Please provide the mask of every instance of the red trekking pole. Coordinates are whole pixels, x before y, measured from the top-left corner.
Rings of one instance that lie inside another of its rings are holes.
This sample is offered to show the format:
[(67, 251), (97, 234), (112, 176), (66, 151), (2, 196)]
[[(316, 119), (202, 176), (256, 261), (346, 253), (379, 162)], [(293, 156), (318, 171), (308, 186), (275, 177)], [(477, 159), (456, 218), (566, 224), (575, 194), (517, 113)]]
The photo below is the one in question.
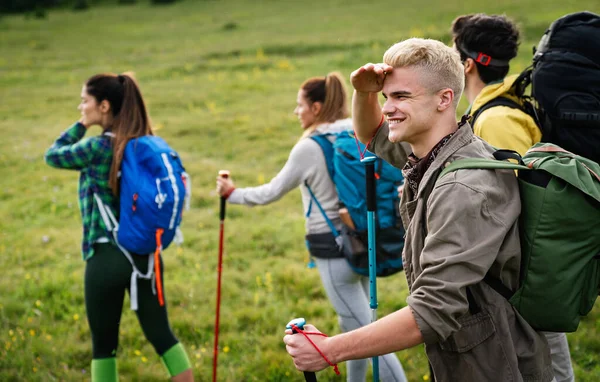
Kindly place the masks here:
[[(217, 269), (218, 273), (217, 296), (216, 307), (215, 330), (213, 357), (213, 377), (211, 381), (216, 382), (217, 378), (217, 370), (218, 348), (219, 326), (220, 309), (221, 291), (222, 262), (223, 254), (224, 230), (224, 225), (226, 206), (226, 198), (221, 195), (220, 202), (220, 210), (219, 214), (220, 218), (219, 246), (218, 265)], [(229, 171), (221, 170), (219, 172), (219, 176), (225, 178), (229, 178)]]

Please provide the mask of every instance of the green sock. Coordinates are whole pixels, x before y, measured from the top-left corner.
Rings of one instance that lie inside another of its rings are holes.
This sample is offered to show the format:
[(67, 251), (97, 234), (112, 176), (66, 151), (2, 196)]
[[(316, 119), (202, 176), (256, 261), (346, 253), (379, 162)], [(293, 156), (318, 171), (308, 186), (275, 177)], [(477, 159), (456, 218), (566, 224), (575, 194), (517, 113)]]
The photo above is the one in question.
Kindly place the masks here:
[(91, 365), (92, 370), (91, 373), (93, 382), (118, 382), (117, 364), (116, 357), (111, 358), (93, 359)]
[(161, 357), (163, 363), (167, 369), (170, 377), (176, 376), (186, 370), (191, 368), (191, 364), (189, 360), (186, 352), (180, 342), (176, 344), (164, 353)]

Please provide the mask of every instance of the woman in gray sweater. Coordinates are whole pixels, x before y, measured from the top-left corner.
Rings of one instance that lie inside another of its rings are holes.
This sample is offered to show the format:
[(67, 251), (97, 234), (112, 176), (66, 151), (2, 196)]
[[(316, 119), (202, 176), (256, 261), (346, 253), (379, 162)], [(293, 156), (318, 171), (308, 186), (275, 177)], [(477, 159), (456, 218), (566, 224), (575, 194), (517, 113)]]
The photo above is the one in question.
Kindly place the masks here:
[[(328, 217), (339, 231), (341, 225), (338, 195), (327, 169), (324, 155), (318, 143), (311, 139), (305, 139), (314, 135), (352, 130), (352, 120), (348, 119), (347, 96), (342, 77), (339, 73), (330, 73), (325, 77), (317, 77), (309, 79), (302, 84), (297, 95), (297, 106), (294, 112), (298, 117), (303, 131), (301, 138), (292, 149), (286, 163), (280, 172), (268, 183), (256, 187), (236, 188), (230, 178), (217, 177), (217, 192), (228, 199), (229, 203), (252, 206), (268, 204), (277, 200), (293, 189), (300, 187), (306, 223), (306, 231), (309, 238), (319, 237), (321, 242), (330, 243), (331, 250), (311, 251), (316, 263), (326, 293), (338, 315), (341, 327), (344, 332), (353, 330), (370, 323), (371, 315), (369, 304), (368, 279), (353, 272), (335, 244), (332, 232), (318, 208), (311, 208), (311, 196), (306, 185), (308, 185), (321, 205)], [(388, 354), (380, 358), (380, 377), (382, 381), (405, 381), (406, 377), (400, 363), (394, 354)], [(347, 381), (357, 382), (365, 380), (369, 360), (364, 359), (347, 362)]]

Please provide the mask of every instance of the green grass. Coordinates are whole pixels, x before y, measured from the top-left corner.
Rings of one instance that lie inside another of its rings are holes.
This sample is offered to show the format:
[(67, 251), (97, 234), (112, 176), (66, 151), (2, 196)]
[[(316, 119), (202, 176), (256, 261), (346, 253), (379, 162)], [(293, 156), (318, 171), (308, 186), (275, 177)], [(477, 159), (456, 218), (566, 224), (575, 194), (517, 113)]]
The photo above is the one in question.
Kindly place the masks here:
[[(386, 1), (372, 5), (362, 1), (269, 1), (251, 2), (233, 1), (190, 1), (157, 8), (144, 3), (128, 6), (96, 6), (85, 12), (51, 11), (45, 21), (9, 15), (0, 18), (0, 215), (0, 381), (65, 381), (89, 379), (91, 343), (83, 302), (83, 263), (79, 254), (81, 230), (77, 201), (77, 173), (51, 169), (43, 163), (43, 153), (60, 132), (80, 116), (76, 109), (82, 82), (97, 72), (135, 70), (158, 132), (179, 151), (193, 180), (193, 209), (186, 214), (183, 228), (187, 241), (181, 249), (171, 248), (165, 254), (169, 311), (174, 331), (189, 351), (197, 381), (210, 381), (211, 372), (218, 235), (218, 199), (213, 189), (217, 170), (228, 167), (240, 187), (265, 182), (281, 168), (301, 131), (293, 112), (297, 89), (304, 79), (336, 70), (346, 75), (365, 62), (378, 62), (386, 48), (400, 39), (412, 36), (434, 37), (449, 42), (449, 25), (456, 15), (473, 12), (505, 13), (519, 21), (525, 35), (513, 73), (527, 66), (532, 47), (552, 20), (563, 14), (584, 9), (600, 12), (597, 0), (541, 1)], [(331, 335), (339, 332), (337, 319), (324, 294), (317, 272), (305, 268), (304, 227), (299, 192), (294, 191), (273, 205), (253, 209), (229, 205), (226, 228), (219, 379), (225, 381), (272, 381), (303, 380), (286, 354), (281, 339), (286, 321), (302, 315)], [(121, 328), (119, 362), (122, 380), (166, 380), (166, 372), (144, 336), (126, 300)], [(569, 339), (578, 381), (600, 381), (600, 303)], [(403, 275), (379, 281), (380, 316), (404, 306), (408, 290)], [(411, 381), (424, 381), (428, 369), (421, 346), (398, 354)], [(340, 380), (329, 370), (319, 373), (319, 381)]]

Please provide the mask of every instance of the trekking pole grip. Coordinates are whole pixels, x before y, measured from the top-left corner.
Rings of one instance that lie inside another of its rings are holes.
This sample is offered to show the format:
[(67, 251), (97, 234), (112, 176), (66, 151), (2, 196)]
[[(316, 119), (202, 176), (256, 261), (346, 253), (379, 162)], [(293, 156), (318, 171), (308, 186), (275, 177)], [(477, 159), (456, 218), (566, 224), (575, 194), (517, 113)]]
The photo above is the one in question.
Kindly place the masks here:
[[(295, 334), (299, 332), (292, 326), (294, 326), (302, 330), (304, 329), (304, 325), (306, 324), (306, 320), (303, 318), (297, 318), (292, 320), (286, 325), (286, 329), (291, 329), (294, 335)], [(304, 371), (304, 377), (306, 382), (317, 382), (316, 375), (314, 372), (310, 372)]]
[(361, 160), (361, 162), (365, 164), (366, 178), (366, 197), (367, 211), (375, 211), (376, 206), (375, 183), (375, 161), (378, 159), (375, 157), (368, 157)]
[[(225, 197), (221, 196), (220, 201), (220, 219), (222, 222), (225, 218), (226, 205), (226, 201), (227, 199)], [(221, 177), (225, 179), (229, 178), (230, 174), (230, 172), (226, 170), (220, 170), (218, 174), (220, 178)]]

